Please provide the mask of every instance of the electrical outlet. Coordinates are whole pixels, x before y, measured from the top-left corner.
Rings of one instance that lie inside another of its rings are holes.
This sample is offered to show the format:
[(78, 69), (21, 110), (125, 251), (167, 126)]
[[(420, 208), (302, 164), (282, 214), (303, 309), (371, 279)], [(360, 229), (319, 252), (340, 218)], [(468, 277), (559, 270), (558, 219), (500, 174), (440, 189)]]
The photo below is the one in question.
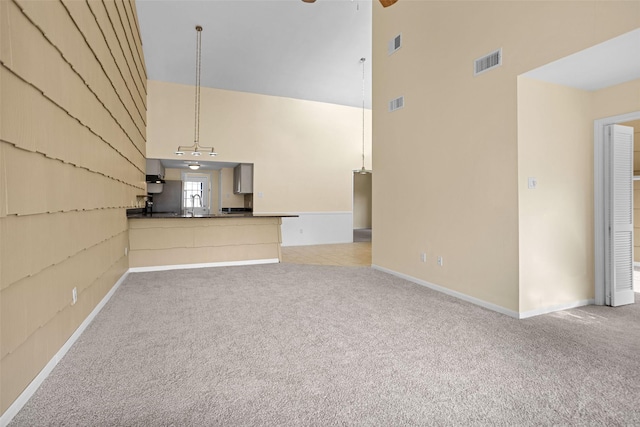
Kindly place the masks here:
[(78, 297), (77, 289), (75, 286), (72, 291), (72, 305), (76, 304)]
[(437, 264), (442, 267), (443, 265), (443, 258), (442, 256), (438, 256), (437, 259)]
[(299, 229), (299, 233), (302, 234), (303, 234), (303, 229)]
[(427, 257), (426, 252), (425, 254), (424, 252), (420, 254), (420, 258), (422, 263), (425, 263), (427, 261)]
[(128, 254), (128, 247), (125, 247), (124, 250), (124, 255), (127, 256)]

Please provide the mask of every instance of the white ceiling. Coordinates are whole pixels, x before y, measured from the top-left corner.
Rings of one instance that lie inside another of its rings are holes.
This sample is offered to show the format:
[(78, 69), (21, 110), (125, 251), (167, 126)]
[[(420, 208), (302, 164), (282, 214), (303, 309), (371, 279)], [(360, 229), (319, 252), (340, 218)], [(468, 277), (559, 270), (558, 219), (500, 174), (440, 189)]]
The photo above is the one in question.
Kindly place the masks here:
[(524, 76), (540, 80), (572, 87), (584, 90), (593, 91), (640, 78), (640, 28), (597, 45), (525, 73)]
[(196, 25), (202, 25), (202, 59), (201, 86), (361, 107), (363, 100), (361, 57), (365, 57), (365, 104), (368, 109), (371, 105), (371, 58), (372, 0), (319, 0), (311, 4), (298, 0), (137, 0), (136, 2), (148, 79), (195, 85), (195, 65)]

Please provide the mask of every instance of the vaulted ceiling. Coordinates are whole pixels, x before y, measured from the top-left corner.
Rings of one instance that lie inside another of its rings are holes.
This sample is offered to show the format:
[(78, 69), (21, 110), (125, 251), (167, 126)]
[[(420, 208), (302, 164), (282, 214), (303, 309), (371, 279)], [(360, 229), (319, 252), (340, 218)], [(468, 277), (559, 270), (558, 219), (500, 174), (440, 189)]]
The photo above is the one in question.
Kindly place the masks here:
[(148, 79), (195, 85), (195, 73), (196, 25), (203, 26), (201, 86), (361, 107), (363, 100), (363, 68), (359, 58), (365, 57), (365, 104), (368, 109), (371, 105), (371, 76), (372, 0), (320, 0), (310, 4), (298, 0), (138, 0), (136, 2)]

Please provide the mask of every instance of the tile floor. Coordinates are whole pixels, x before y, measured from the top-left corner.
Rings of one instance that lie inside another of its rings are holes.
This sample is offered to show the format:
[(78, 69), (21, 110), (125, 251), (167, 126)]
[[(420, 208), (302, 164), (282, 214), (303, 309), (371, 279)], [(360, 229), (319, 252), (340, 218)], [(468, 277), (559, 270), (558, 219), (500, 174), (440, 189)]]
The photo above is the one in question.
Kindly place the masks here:
[(371, 242), (357, 242), (355, 243), (322, 245), (302, 246), (290, 246), (281, 248), (283, 263), (346, 266), (371, 266)]
[(371, 266), (371, 229), (356, 229), (354, 232), (354, 243), (282, 247), (281, 250), (283, 263), (322, 265), (349, 266)]

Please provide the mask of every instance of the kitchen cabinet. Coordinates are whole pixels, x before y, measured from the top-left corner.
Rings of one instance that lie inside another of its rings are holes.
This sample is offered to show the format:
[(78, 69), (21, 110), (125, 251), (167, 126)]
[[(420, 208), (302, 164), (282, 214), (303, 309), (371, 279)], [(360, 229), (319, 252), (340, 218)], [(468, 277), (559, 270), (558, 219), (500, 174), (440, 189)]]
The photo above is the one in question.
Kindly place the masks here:
[(162, 193), (163, 189), (165, 168), (164, 167), (159, 159), (146, 159), (146, 171), (147, 193), (152, 194)]
[(151, 175), (161, 177), (159, 178), (164, 179), (165, 172), (165, 168), (159, 159), (146, 159), (146, 175)]
[(234, 185), (233, 190), (234, 194), (249, 194), (253, 193), (253, 164), (247, 164), (243, 163), (238, 165), (234, 169)]

